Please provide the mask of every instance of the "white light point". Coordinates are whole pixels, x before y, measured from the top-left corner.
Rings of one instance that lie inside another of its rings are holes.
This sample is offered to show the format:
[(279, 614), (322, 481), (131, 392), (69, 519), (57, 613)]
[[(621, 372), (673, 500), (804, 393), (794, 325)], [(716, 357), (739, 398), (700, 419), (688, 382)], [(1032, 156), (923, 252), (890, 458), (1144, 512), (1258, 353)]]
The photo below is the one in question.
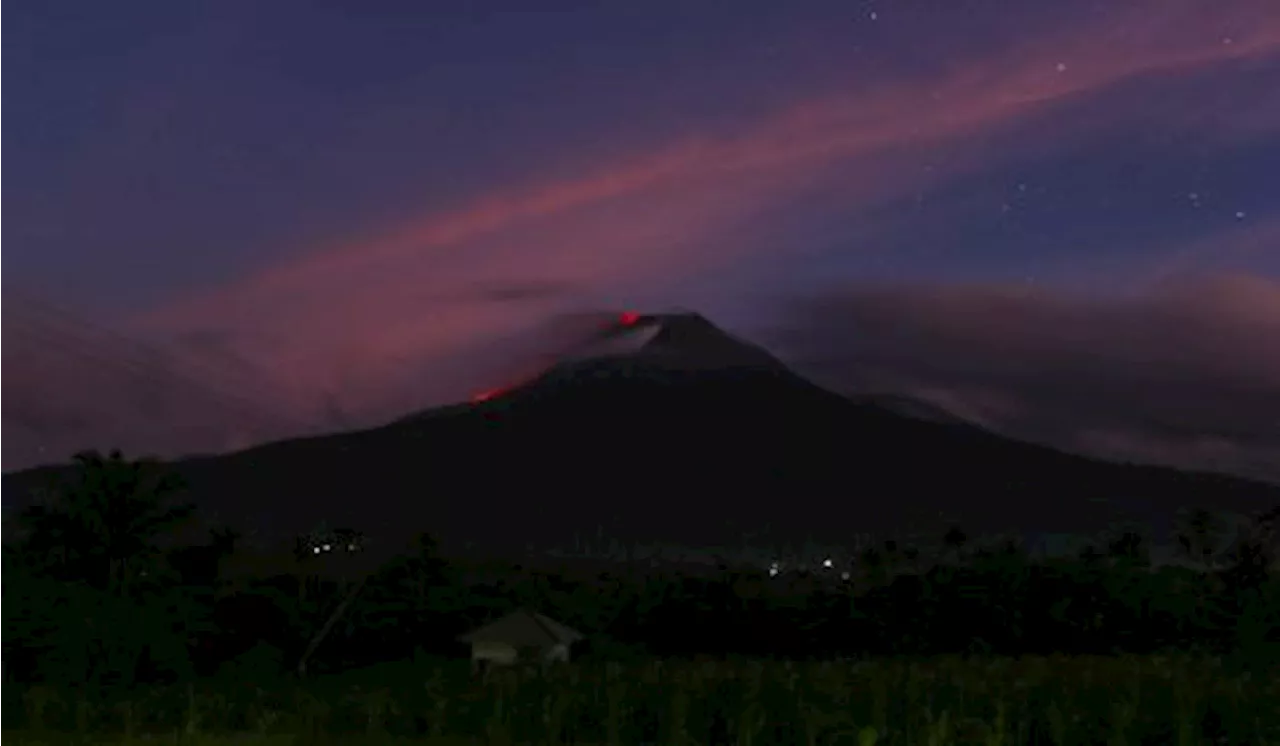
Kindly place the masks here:
[(774, 562), (776, 563), (772, 563), (769, 569), (769, 576), (773, 577), (778, 575), (780, 571), (778, 563)]
[(823, 560), (822, 564), (824, 568), (833, 568), (833, 561), (829, 558)]
[(869, 16), (870, 20), (875, 21), (878, 19), (878, 14), (874, 11), (870, 11)]
[(1246, 215), (1247, 214), (1243, 211), (1237, 211), (1235, 214), (1235, 218), (1238, 220), (1244, 219)]
[(324, 544), (322, 549), (326, 552), (331, 551), (331, 545), (329, 544)]
[(1057, 72), (1061, 73), (1066, 71), (1067, 65), (1063, 62), (1058, 62), (1055, 68)]
[(321, 551), (320, 547), (313, 547), (313, 554), (319, 555), (318, 554), (322, 552)]

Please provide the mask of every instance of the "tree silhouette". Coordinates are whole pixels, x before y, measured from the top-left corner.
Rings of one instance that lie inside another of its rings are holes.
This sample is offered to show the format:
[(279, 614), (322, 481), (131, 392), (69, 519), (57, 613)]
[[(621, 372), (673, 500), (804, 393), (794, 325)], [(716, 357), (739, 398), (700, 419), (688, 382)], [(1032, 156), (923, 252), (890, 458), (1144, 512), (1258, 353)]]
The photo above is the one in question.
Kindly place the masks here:
[(54, 488), (48, 502), (28, 508), (19, 517), (25, 531), (22, 552), (62, 579), (88, 582), (93, 587), (126, 596), (137, 579), (146, 575), (152, 561), (160, 555), (160, 538), (194, 513), (194, 506), (172, 500), (185, 486), (181, 479), (151, 459), (128, 460), (116, 449), (106, 456), (91, 450), (74, 455), (75, 467), (68, 479)]
[(1106, 535), (1104, 541), (1104, 555), (1110, 559), (1112, 564), (1122, 564), (1131, 567), (1148, 567), (1150, 563), (1150, 547), (1147, 538), (1139, 527), (1126, 524), (1113, 527)]
[(953, 525), (948, 530), (943, 537), (943, 541), (946, 553), (951, 560), (957, 562), (961, 560), (963, 552), (969, 538), (959, 526)]
[(1094, 541), (1089, 541), (1082, 546), (1077, 553), (1077, 557), (1084, 567), (1091, 568), (1095, 568), (1101, 565), (1107, 557)]
[(186, 641), (200, 623), (201, 611), (191, 596), (173, 587), (163, 546), (166, 533), (193, 514), (193, 507), (173, 500), (184, 484), (153, 460), (127, 460), (116, 450), (105, 456), (95, 451), (75, 454), (73, 470), (50, 490), (45, 501), (20, 513), (23, 531), (14, 556), (21, 571), (15, 577), (18, 593), (13, 594), (19, 613), (14, 619), (22, 649), (33, 655), (33, 668), (45, 676), (67, 681), (128, 684), (141, 675), (181, 675), (190, 669)]
[(1176, 532), (1177, 543), (1184, 556), (1200, 565), (1201, 569), (1208, 570), (1212, 568), (1213, 560), (1225, 528), (1225, 522), (1221, 516), (1206, 508), (1201, 507), (1184, 512), (1180, 519)]
[(1247, 523), (1227, 554), (1228, 565), (1224, 578), (1234, 590), (1247, 590), (1259, 588), (1274, 571), (1277, 558), (1277, 538), (1274, 521), (1280, 514), (1280, 507), (1255, 518)]
[(858, 565), (862, 572), (862, 577), (874, 585), (878, 585), (886, 581), (888, 573), (885, 554), (881, 548), (874, 546), (869, 546), (862, 550), (858, 558)]

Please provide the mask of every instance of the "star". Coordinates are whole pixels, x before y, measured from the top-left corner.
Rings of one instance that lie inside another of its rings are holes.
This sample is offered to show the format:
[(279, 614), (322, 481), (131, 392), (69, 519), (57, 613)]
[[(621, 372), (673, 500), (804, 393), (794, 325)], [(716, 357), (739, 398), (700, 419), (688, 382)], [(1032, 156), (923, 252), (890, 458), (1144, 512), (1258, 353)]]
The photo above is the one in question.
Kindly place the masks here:
[(1064, 62), (1058, 62), (1056, 66), (1057, 72), (1061, 73), (1066, 71), (1067, 67)]

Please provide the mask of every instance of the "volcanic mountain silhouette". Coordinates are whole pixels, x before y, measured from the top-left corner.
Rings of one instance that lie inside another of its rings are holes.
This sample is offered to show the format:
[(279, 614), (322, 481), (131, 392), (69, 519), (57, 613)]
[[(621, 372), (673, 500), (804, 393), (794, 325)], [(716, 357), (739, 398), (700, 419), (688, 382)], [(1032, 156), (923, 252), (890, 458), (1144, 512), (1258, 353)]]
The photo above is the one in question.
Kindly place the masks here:
[[(444, 547), (511, 556), (536, 548), (570, 545), (576, 537), (603, 534), (623, 543), (658, 542), (704, 547), (734, 545), (748, 532), (770, 543), (847, 542), (857, 534), (902, 530), (912, 523), (941, 530), (951, 520), (970, 531), (1075, 532), (1099, 530), (1118, 518), (1164, 522), (1180, 507), (1198, 504), (1247, 514), (1280, 504), (1280, 488), (1232, 477), (1099, 461), (1001, 437), (908, 400), (848, 399), (801, 378), (763, 349), (733, 337), (695, 313), (649, 315), (625, 314), (564, 360), (525, 384), (478, 397), (474, 402), (422, 412), (373, 429), (277, 442), (235, 453), (176, 461), (201, 511), (280, 541), (324, 523), (365, 531), (373, 545), (399, 548), (418, 530), (438, 535)], [(47, 468), (4, 476), (6, 503), (58, 472)]]

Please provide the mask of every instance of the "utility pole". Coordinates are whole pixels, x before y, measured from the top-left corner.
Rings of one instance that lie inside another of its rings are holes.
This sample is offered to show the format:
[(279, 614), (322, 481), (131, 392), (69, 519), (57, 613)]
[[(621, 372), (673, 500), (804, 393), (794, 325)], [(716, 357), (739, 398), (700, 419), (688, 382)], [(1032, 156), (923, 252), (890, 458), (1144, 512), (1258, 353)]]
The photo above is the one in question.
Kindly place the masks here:
[(301, 678), (306, 676), (306, 664), (308, 660), (362, 589), (370, 574), (365, 573), (357, 584), (350, 590), (323, 626), (311, 641), (301, 657), (298, 666), (298, 673)]

